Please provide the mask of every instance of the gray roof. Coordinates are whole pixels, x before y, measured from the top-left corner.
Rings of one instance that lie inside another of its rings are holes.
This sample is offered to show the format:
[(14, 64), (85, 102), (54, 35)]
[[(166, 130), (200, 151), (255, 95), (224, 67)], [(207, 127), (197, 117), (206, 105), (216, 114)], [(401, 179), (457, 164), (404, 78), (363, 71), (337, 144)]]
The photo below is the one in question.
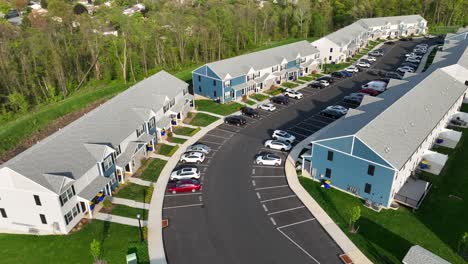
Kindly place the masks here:
[(355, 110), (351, 110), (345, 117), (338, 120), (316, 133), (312, 141), (323, 140), (352, 135), (356, 136), (388, 162), (396, 169), (400, 169), (443, 117), (459, 97), (466, 91), (467, 87), (464, 83), (468, 74), (468, 68), (466, 62), (468, 55), (466, 42), (458, 42), (459, 46), (454, 46), (446, 50), (446, 54), (435, 63), (425, 72), (403, 79), (407, 82), (398, 82), (384, 93), (378, 97), (384, 100), (364, 99), (362, 105)]
[(367, 29), (366, 29), (361, 25), (359, 23), (355, 22), (332, 33), (324, 37), (326, 38), (339, 46), (344, 46), (348, 44), (353, 40), (360, 36), (362, 33), (367, 32)]
[(98, 193), (100, 191), (104, 188), (106, 184), (107, 184), (111, 181), (110, 177), (97, 176), (94, 180), (83, 189), (78, 195), (80, 197), (87, 200), (92, 200)]
[(418, 245), (414, 245), (416, 246), (412, 246), (402, 261), (405, 264), (449, 264), (451, 263), (447, 261), (427, 250)]
[(114, 148), (118, 145), (146, 120), (142, 116), (142, 109), (151, 109), (156, 113), (163, 105), (167, 96), (169, 100), (189, 85), (166, 72), (162, 71), (136, 84), (80, 118), (0, 166), (9, 168), (52, 190), (48, 181), (44, 178), (43, 174), (52, 174), (67, 175), (73, 179), (78, 179), (95, 165), (105, 146)]
[(411, 24), (420, 22), (421, 21), (425, 20), (422, 16), (415, 14), (417, 15), (412, 15), (394, 16), (384, 17), (366, 18), (358, 20), (359, 23), (365, 26), (371, 27), (382, 26), (388, 24), (386, 23), (394, 24), (398, 24), (402, 22), (407, 23), (411, 23)]
[(250, 69), (259, 70), (274, 66), (280, 64), (285, 58), (288, 62), (294, 60), (299, 56), (307, 56), (320, 52), (306, 40), (269, 49), (247, 54), (219, 61), (208, 63), (207, 66), (217, 74), (223, 80), (228, 73), (232, 77), (236, 77), (247, 74)]

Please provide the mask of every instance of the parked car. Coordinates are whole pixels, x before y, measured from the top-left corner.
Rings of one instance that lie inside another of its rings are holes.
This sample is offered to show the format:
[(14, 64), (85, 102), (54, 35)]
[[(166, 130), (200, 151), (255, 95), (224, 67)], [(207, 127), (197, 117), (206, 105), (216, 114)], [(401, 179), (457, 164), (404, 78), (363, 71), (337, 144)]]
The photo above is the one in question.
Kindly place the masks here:
[(404, 62), (400, 65), (403, 66), (408, 66), (416, 69), (419, 65), (417, 63), (405, 62)]
[(420, 60), (416, 58), (409, 57), (405, 59), (407, 60), (405, 61), (409, 62), (420, 63)]
[(198, 168), (194, 166), (190, 166), (192, 167), (186, 167), (176, 170), (173, 171), (170, 176), (170, 180), (172, 181), (176, 180), (193, 179), (199, 179), (200, 177), (200, 172)]
[(349, 110), (345, 107), (338, 105), (331, 105), (333, 106), (329, 106), (325, 109), (332, 110), (333, 110), (343, 114), (344, 116), (348, 111)]
[(325, 117), (331, 118), (333, 119), (337, 119), (343, 116), (344, 114), (341, 112), (331, 109), (325, 108), (327, 109), (322, 110), (319, 114)]
[(200, 152), (206, 154), (210, 153), (211, 149), (210, 147), (204, 144), (198, 143), (193, 145), (192, 145), (187, 148), (187, 151), (193, 151)]
[(377, 58), (372, 56), (368, 56), (364, 58), (366, 60), (372, 62), (376, 62)]
[(275, 130), (272, 135), (272, 138), (275, 140), (279, 140), (291, 143), (296, 139), (293, 135), (285, 131), (281, 130)]
[(247, 122), (245, 118), (241, 116), (237, 115), (234, 115), (226, 117), (225, 118), (224, 120), (225, 124), (230, 124), (238, 126), (245, 125)]
[(412, 57), (418, 59), (422, 58), (423, 57), (416, 54), (413, 52), (412, 53), (408, 53), (404, 55), (407, 57)]
[(377, 81), (384, 82), (388, 84), (390, 81), (390, 79), (388, 78), (379, 78), (374, 81)]
[(457, 117), (455, 118), (451, 120), (450, 119), (450, 124), (458, 126), (466, 126), (467, 124), (468, 123), (463, 120), (459, 118), (461, 117)]
[(360, 61), (356, 63), (356, 66), (365, 68), (369, 68), (371, 66), (370, 63), (362, 61)]
[(369, 52), (368, 55), (371, 56), (376, 57), (380, 57), (384, 55), (383, 51), (374, 50), (374, 51)]
[(328, 87), (330, 84), (328, 81), (324, 80), (320, 80), (319, 82), (326, 87)]
[(349, 72), (343, 70), (343, 71), (340, 72), (346, 76), (344, 77), (352, 77), (353, 75), (353, 73)]
[(316, 81), (320, 81), (324, 80), (330, 83), (331, 85), (334, 81), (334, 79), (330, 76), (323, 76), (321, 77), (316, 79)]
[(261, 165), (280, 166), (282, 161), (282, 159), (278, 156), (271, 153), (265, 153), (258, 156), (257, 157), (255, 161), (256, 164)]
[(397, 71), (403, 73), (408, 73), (406, 72), (412, 73), (416, 70), (415, 69), (409, 66), (405, 66), (397, 68)]
[(428, 51), (426, 50), (428, 49), (420, 47), (418, 48), (413, 49), (413, 52), (416, 53), (420, 53), (424, 54)]
[(416, 47), (420, 47), (428, 49), (427, 48), (430, 46), (426, 43), (421, 43), (417, 45), (416, 46)]
[(344, 102), (355, 105), (359, 105), (362, 101), (365, 94), (359, 93), (354, 93), (344, 97), (343, 102)]
[(180, 159), (180, 162), (185, 163), (195, 163), (199, 164), (205, 161), (205, 155), (202, 153), (200, 152), (190, 151), (183, 154), (182, 155)]
[(297, 91), (290, 89), (289, 89), (283, 94), (287, 97), (297, 99), (301, 99), (303, 98), (303, 94)]
[(307, 85), (307, 87), (321, 89), (325, 88), (325, 85), (319, 81), (313, 81)]
[(385, 75), (385, 77), (395, 79), (401, 79), (404, 77), (399, 74), (395, 72), (387, 72)]
[(186, 180), (182, 180), (173, 182), (169, 182), (167, 191), (170, 192), (174, 194), (182, 192), (195, 192), (201, 190), (201, 184), (199, 180), (193, 179), (184, 179)]
[(274, 104), (270, 103), (267, 103), (259, 105), (259, 108), (263, 110), (269, 111), (271, 112), (276, 110), (276, 106)]
[(281, 96), (277, 96), (270, 98), (270, 101), (277, 104), (287, 105), (289, 102), (288, 98), (285, 96), (279, 95)]
[(362, 89), (370, 89), (375, 90), (381, 92), (385, 91), (387, 84), (387, 83), (380, 81), (371, 81), (366, 84), (361, 86)]
[(363, 58), (359, 60), (361, 61), (359, 62), (369, 63), (367, 64), (371, 64), (374, 62), (372, 61), (371, 61), (365, 58)]
[(380, 92), (376, 90), (370, 89), (363, 89), (358, 92), (363, 93), (370, 95), (371, 96), (376, 96), (380, 94)]
[(289, 151), (292, 147), (293, 146), (289, 143), (284, 141), (276, 140), (267, 140), (264, 144), (265, 147), (278, 150), (285, 151)]
[(384, 44), (391, 45), (395, 44), (394, 41), (388, 41), (384, 42)]
[(355, 67), (357, 66), (352, 65), (350, 66), (346, 68), (345, 67), (345, 71), (351, 72), (356, 73), (354, 72), (359, 72), (359, 68)]
[(257, 118), (259, 117), (259, 113), (255, 110), (253, 108), (247, 107), (242, 107), (241, 110), (242, 115), (245, 115), (253, 118)]
[(332, 72), (331, 75), (332, 77), (337, 78), (343, 78), (348, 77), (342, 72)]

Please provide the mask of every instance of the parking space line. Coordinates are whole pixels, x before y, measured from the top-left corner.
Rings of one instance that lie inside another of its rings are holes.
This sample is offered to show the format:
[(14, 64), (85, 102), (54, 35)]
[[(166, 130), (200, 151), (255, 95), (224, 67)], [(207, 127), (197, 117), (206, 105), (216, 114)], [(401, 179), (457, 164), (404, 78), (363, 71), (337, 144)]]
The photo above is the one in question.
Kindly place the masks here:
[(286, 176), (280, 175), (276, 176), (250, 176), (253, 178), (283, 178)]
[(287, 187), (290, 185), (280, 185), (278, 186), (263, 187), (257, 188), (254, 190), (260, 190), (269, 189), (280, 188)]
[(291, 195), (287, 196), (281, 197), (269, 199), (260, 201), (262, 203), (273, 201), (284, 199), (293, 198), (291, 197), (296, 197), (296, 195)]
[(297, 125), (292, 128), (296, 128), (308, 131), (312, 133), (316, 132), (318, 130), (313, 130), (307, 129), (303, 127), (299, 127), (300, 124)]
[(272, 215), (281, 213), (289, 211), (291, 211), (303, 208), (306, 206), (300, 206), (298, 207), (292, 208), (278, 211), (269, 213), (268, 215)]
[(290, 132), (290, 133), (299, 135), (304, 137), (308, 137), (308, 136), (294, 131), (290, 129), (286, 129), (286, 131)]
[(270, 151), (283, 154), (287, 154), (287, 152), (283, 151), (270, 148), (264, 147), (263, 147), (259, 150), (264, 151)]
[(198, 204), (194, 204), (186, 205), (178, 206), (168, 207), (162, 208), (165, 209), (171, 209), (180, 208), (191, 207), (204, 205), (201, 203)]
[(227, 137), (223, 136), (220, 136), (207, 133), (205, 136), (210, 136), (224, 139)]
[(274, 219), (272, 218), (274, 217), (270, 217), (270, 219), (273, 225), (276, 226), (277, 225)]
[(256, 194), (259, 200), (260, 198), (261, 200), (261, 196), (259, 192), (256, 192)]
[(281, 226), (282, 227), (278, 227), (278, 229), (284, 228), (287, 227), (296, 225), (311, 221), (314, 221), (315, 219), (316, 218), (312, 218), (305, 220), (289, 224)]
[(256, 184), (255, 180), (252, 180), (252, 184), (255, 188)]
[[(277, 229), (278, 231), (289, 240), (297, 247), (302, 251), (308, 256), (312, 259), (317, 263), (320, 264), (320, 262), (319, 262), (309, 253), (303, 248), (287, 235), (281, 230), (278, 227)], [(271, 217), (270, 219), (272, 219)]]
[(223, 145), (223, 143), (213, 142), (205, 140), (202, 139), (200, 142), (201, 143), (215, 144), (219, 145)]
[(262, 208), (263, 207), (265, 212), (268, 212), (268, 209), (265, 204), (262, 204)]
[[(328, 125), (329, 123), (330, 122), (326, 122), (322, 120), (316, 119), (317, 115), (316, 117), (315, 115), (305, 120), (311, 120), (322, 123)], [(322, 117), (321, 115), (320, 117)]]
[[(218, 126), (216, 129), (222, 130), (222, 131), (234, 134), (240, 131), (240, 129), (235, 130), (237, 129), (234, 130), (236, 131), (232, 131), (230, 130), (224, 129)], [(236, 128), (238, 126), (231, 126), (232, 128)]]
[(258, 165), (254, 163), (252, 166), (256, 168), (282, 168), (278, 166), (268, 165)]
[(164, 196), (167, 197), (182, 196), (197, 195), (198, 195), (202, 194), (199, 192), (195, 192), (197, 193), (193, 193), (179, 194), (170, 194)]

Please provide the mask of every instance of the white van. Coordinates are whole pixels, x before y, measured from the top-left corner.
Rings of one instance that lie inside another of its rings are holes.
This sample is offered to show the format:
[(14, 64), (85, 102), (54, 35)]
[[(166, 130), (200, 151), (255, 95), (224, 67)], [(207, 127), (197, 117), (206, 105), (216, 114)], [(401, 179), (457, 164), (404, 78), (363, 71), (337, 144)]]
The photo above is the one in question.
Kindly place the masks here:
[(380, 92), (384, 92), (386, 88), (387, 84), (386, 82), (380, 81), (372, 81), (364, 85), (362, 85), (362, 89), (371, 89)]

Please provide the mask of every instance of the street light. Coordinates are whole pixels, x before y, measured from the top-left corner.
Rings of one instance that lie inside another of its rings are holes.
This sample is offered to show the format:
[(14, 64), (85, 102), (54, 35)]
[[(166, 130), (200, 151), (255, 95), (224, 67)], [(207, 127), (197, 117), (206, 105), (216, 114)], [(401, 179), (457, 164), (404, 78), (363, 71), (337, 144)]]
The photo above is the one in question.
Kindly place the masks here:
[(141, 224), (141, 215), (139, 214), (137, 214), (137, 217), (139, 226), (140, 242), (143, 242), (143, 232)]

